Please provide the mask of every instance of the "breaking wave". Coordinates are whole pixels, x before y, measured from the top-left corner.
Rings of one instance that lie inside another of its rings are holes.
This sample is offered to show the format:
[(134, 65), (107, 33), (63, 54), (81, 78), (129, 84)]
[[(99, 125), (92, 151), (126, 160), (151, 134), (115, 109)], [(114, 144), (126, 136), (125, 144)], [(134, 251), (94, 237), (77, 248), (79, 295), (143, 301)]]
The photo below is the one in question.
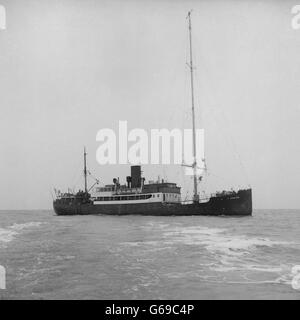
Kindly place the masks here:
[[(291, 272), (292, 266), (285, 263), (285, 261), (274, 261), (274, 265), (264, 264), (264, 259), (267, 254), (265, 249), (270, 248), (281, 250), (282, 248), (293, 247), (296, 243), (284, 241), (277, 241), (262, 237), (252, 237), (244, 235), (236, 235), (232, 234), (226, 229), (202, 227), (192, 227), (182, 228), (176, 227), (175, 229), (167, 230), (164, 234), (164, 239), (168, 242), (178, 243), (202, 247), (214, 258), (214, 262), (207, 267), (212, 272), (210, 279), (205, 279), (208, 281), (232, 283), (247, 283), (251, 284), (266, 283), (278, 283), (290, 284), (293, 277)], [(239, 280), (231, 280), (239, 275)], [(203, 277), (200, 273), (198, 277)]]
[(180, 243), (188, 245), (197, 245), (204, 246), (207, 251), (216, 254), (223, 254), (227, 256), (240, 256), (247, 255), (252, 251), (258, 248), (280, 246), (288, 246), (294, 244), (290, 242), (276, 241), (261, 237), (258, 238), (239, 235), (228, 234), (228, 230), (215, 228), (201, 227), (196, 227), (178, 228), (178, 227), (172, 230), (166, 230), (164, 237), (167, 242)]
[(17, 224), (16, 223), (10, 226), (4, 228), (0, 228), (0, 243), (8, 243), (14, 240), (17, 235), (24, 229), (26, 229), (40, 226), (43, 223), (41, 222), (27, 222), (29, 223)]
[(171, 253), (177, 248), (184, 246), (192, 246), (191, 253), (199, 255), (198, 267), (193, 270), (186, 270), (183, 272), (167, 273), (166, 276), (170, 278), (198, 277), (205, 281), (213, 282), (249, 284), (271, 283), (282, 284), (290, 284), (293, 277), (291, 271), (293, 266), (282, 259), (270, 259), (274, 254), (279, 253), (283, 250), (292, 249), (298, 244), (292, 242), (272, 240), (266, 237), (259, 237), (236, 234), (225, 228), (215, 228), (200, 226), (183, 226), (163, 224), (152, 224), (145, 225), (143, 229), (159, 236), (160, 238), (122, 243), (129, 248), (136, 248), (134, 255), (145, 256), (151, 255), (154, 252), (165, 250)]

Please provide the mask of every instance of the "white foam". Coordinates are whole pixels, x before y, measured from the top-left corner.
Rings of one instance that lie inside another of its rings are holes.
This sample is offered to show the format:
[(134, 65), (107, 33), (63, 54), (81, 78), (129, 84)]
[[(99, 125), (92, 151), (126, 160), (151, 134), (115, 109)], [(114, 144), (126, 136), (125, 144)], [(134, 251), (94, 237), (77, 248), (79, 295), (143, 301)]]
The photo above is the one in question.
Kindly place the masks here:
[[(283, 249), (280, 247), (290, 247), (299, 246), (295, 242), (279, 241), (265, 237), (250, 236), (233, 233), (230, 229), (199, 226), (184, 227), (176, 224), (170, 225), (162, 224), (156, 225), (152, 223), (146, 226), (147, 231), (153, 231), (154, 236), (158, 230), (159, 239), (122, 243), (123, 245), (135, 247), (139, 248), (138, 253), (140, 256), (141, 251), (147, 255), (151, 251), (168, 250), (172, 251), (176, 247), (184, 245), (191, 246), (196, 246), (196, 249), (202, 257), (197, 265), (198, 269), (192, 272), (175, 273), (167, 274), (168, 277), (175, 278), (195, 276), (207, 281), (226, 283), (257, 284), (263, 283), (290, 284), (292, 279), (291, 270), (292, 266), (286, 264), (286, 261), (275, 261), (273, 265), (266, 255), (268, 251), (266, 248)], [(203, 248), (205, 252), (203, 257)], [(199, 263), (204, 260), (205, 263)], [(205, 275), (202, 273), (205, 269)]]
[(14, 224), (5, 228), (0, 228), (0, 242), (8, 243), (15, 239), (15, 238), (23, 229), (41, 226), (42, 222), (27, 222), (29, 223), (18, 224)]
[[(253, 237), (244, 235), (232, 234), (229, 230), (216, 228), (198, 227), (194, 227), (179, 228), (181, 227), (170, 228), (164, 233), (165, 243), (172, 243), (176, 245), (180, 244), (197, 246), (205, 248), (215, 261), (209, 268), (215, 280), (208, 280), (213, 281), (231, 283), (247, 283), (251, 284), (258, 283), (279, 283), (291, 284), (291, 266), (283, 264), (269, 265), (264, 264), (260, 258), (261, 254), (259, 250), (265, 247), (270, 248), (278, 246), (294, 246), (295, 243), (283, 241), (277, 241), (262, 237)], [(230, 278), (240, 278), (241, 280), (234, 281)], [(259, 279), (250, 279), (254, 277)]]
[(203, 227), (197, 227), (179, 228), (177, 227), (171, 230), (170, 229), (165, 232), (164, 236), (167, 241), (177, 242), (188, 245), (200, 245), (205, 247), (209, 252), (214, 253), (224, 254), (228, 256), (240, 256), (249, 254), (249, 252), (260, 247), (271, 247), (279, 245), (288, 245), (292, 243), (275, 241), (265, 238), (253, 238), (242, 235), (236, 235), (228, 234), (226, 229), (211, 228)]
[(41, 222), (27, 222), (29, 223), (17, 224), (16, 223), (9, 227), (10, 229), (17, 230), (19, 231), (24, 229), (26, 228), (37, 227), (41, 225), (43, 223)]
[(15, 231), (7, 229), (0, 228), (0, 242), (4, 242), (7, 243), (13, 240), (14, 238), (18, 233)]

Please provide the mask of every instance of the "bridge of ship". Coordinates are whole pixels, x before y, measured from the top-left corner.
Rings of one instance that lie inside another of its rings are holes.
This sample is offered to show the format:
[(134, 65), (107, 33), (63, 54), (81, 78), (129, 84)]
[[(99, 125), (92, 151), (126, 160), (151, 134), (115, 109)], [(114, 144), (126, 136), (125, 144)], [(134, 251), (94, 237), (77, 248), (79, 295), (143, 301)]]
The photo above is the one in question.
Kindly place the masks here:
[(144, 184), (143, 186), (135, 188), (131, 188), (126, 185), (122, 185), (117, 188), (116, 185), (107, 185), (104, 187), (96, 187), (93, 194), (91, 199), (96, 203), (101, 203), (108, 202), (119, 203), (123, 202), (127, 203), (154, 202), (163, 202), (176, 203), (181, 202), (180, 186), (179, 188), (175, 183), (171, 183), (163, 182), (161, 183), (154, 183)]

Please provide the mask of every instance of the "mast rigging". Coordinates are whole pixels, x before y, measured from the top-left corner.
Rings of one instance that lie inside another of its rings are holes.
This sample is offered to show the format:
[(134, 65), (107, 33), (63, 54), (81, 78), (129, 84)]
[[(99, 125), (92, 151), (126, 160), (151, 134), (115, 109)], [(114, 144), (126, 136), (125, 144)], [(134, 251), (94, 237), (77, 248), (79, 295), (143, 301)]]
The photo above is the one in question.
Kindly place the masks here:
[(193, 201), (195, 202), (199, 202), (198, 188), (197, 181), (197, 164), (196, 151), (197, 153), (196, 146), (196, 137), (195, 118), (194, 97), (194, 82), (193, 67), (192, 46), (192, 36), (191, 15), (191, 11), (189, 11), (187, 17), (189, 21), (189, 37), (190, 57), (190, 61), (189, 65), (191, 78), (191, 94), (192, 112), (192, 116), (193, 138), (193, 166), (192, 164), (193, 170), (194, 190)]
[(88, 193), (87, 186), (87, 169), (86, 162), (86, 158), (87, 152), (86, 154), (86, 149), (84, 146), (84, 190), (86, 194)]

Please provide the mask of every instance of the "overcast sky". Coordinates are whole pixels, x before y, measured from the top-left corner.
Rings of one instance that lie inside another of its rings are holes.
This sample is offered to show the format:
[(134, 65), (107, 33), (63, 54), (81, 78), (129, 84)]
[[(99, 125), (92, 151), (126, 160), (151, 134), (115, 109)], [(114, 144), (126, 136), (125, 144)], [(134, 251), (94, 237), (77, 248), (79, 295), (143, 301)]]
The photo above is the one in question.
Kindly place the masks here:
[[(300, 208), (299, 186), (300, 176), (299, 120), (300, 92), (300, 31), (291, 28), (291, 9), (298, 1), (149, 1), (37, 0), (0, 0), (0, 4), (6, 7), (7, 29), (0, 31), (0, 209), (22, 209), (51, 208), (52, 200), (50, 192), (52, 188), (82, 187), (82, 148), (87, 145), (90, 171), (106, 183), (111, 183), (113, 177), (120, 177), (122, 182), (129, 173), (129, 166), (100, 166), (96, 161), (97, 140), (96, 135), (101, 128), (117, 129), (119, 120), (127, 120), (129, 128), (191, 128), (190, 110), (189, 75), (186, 65), (188, 44), (186, 13), (193, 8), (192, 18), (194, 43), (196, 110), (197, 127), (205, 127), (205, 153), (210, 176), (199, 188), (212, 191), (251, 184), (253, 191), (253, 204), (255, 208)], [(144, 166), (144, 174), (148, 180), (159, 175), (180, 183), (187, 191), (192, 179), (184, 179), (181, 167)]]

